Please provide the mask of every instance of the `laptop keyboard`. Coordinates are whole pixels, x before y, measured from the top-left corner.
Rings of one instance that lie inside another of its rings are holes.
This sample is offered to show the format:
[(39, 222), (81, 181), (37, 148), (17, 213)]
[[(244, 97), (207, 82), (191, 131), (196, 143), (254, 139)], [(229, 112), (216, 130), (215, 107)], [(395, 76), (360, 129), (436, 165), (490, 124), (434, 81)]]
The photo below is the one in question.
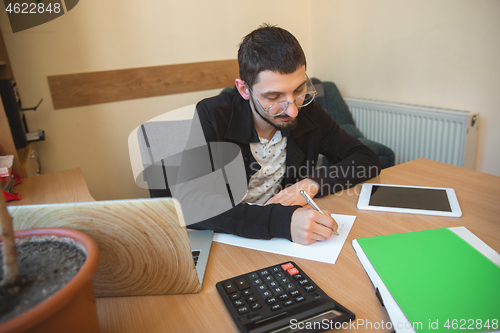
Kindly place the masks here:
[(195, 266), (197, 266), (198, 261), (200, 253), (200, 251), (196, 250), (192, 250), (192, 255), (194, 262)]

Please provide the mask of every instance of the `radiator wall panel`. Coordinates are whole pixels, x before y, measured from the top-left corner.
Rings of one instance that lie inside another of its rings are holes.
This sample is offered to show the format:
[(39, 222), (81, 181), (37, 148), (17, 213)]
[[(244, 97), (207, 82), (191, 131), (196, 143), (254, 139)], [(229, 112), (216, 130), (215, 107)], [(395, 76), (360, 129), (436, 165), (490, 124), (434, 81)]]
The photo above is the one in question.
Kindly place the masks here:
[(477, 137), (477, 113), (467, 111), (453, 110), (396, 103), (383, 102), (352, 98), (345, 98), (346, 101), (361, 132), (368, 138), (386, 145), (395, 152), (396, 164), (402, 163), (422, 157), (454, 165), (467, 167), (472, 169), (474, 165), (475, 151), (475, 145)]

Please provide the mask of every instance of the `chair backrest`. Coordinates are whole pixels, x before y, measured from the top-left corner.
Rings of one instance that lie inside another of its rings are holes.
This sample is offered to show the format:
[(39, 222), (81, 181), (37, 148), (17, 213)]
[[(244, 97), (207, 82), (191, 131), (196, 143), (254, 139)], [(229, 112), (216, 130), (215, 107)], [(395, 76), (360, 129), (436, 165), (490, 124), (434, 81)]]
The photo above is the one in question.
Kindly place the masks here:
[(138, 186), (149, 189), (151, 197), (166, 196), (171, 196), (179, 200), (183, 208), (184, 218), (187, 225), (195, 223), (220, 214), (232, 208), (244, 198), (247, 188), (245, 169), (241, 152), (237, 144), (229, 142), (207, 142), (194, 104), (183, 108), (168, 112), (152, 119), (133, 130), (129, 137), (129, 153), (135, 181)]
[[(167, 112), (148, 121), (134, 129), (129, 136), (128, 140), (129, 148), (129, 155), (133, 173), (136, 184), (142, 188), (153, 190), (152, 196), (156, 193), (154, 190), (165, 190), (169, 188), (165, 176), (166, 158), (181, 153), (186, 147), (188, 140), (193, 117), (195, 113), (196, 105), (192, 104), (182, 108)], [(172, 168), (171, 171), (176, 172)]]

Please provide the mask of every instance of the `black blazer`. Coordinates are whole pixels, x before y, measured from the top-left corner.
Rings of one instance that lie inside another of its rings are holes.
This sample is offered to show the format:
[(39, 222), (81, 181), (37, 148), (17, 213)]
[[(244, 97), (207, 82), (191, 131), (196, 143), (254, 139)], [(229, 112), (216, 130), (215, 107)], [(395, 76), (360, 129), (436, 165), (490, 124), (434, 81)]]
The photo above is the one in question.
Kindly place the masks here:
[[(381, 162), (377, 155), (358, 140), (345, 132), (316, 101), (300, 110), (298, 117), (298, 125), (293, 131), (281, 133), (287, 137), (286, 173), (282, 183), (282, 187), (295, 183), (305, 178), (311, 178), (321, 185), (317, 197), (334, 193), (376, 176), (381, 172)], [(250, 178), (260, 167), (255, 160), (250, 150), (250, 143), (259, 141), (253, 122), (251, 110), (248, 100), (243, 99), (236, 89), (202, 101), (197, 104), (197, 113), (207, 142), (231, 142), (237, 144), (241, 150), (248, 182)], [(244, 204), (240, 203), (233, 208), (217, 216), (195, 224), (191, 224), (189, 228), (208, 229), (218, 232), (228, 233), (250, 238), (269, 239), (275, 237), (291, 239), (290, 224), (292, 215), (299, 206), (285, 206), (278, 204), (262, 206)], [(332, 165), (328, 167), (316, 167), (319, 154), (324, 155)]]

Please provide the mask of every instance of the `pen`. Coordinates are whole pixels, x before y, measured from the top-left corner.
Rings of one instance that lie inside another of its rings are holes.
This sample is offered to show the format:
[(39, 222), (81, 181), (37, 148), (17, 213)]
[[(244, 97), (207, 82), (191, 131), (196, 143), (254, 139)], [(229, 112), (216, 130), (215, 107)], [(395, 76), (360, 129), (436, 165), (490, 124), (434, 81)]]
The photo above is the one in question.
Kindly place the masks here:
[[(322, 214), (324, 214), (321, 210), (308, 194), (303, 190), (301, 190), (300, 193), (306, 201), (311, 207), (317, 211)], [(340, 234), (336, 231), (332, 231), (338, 236)]]

